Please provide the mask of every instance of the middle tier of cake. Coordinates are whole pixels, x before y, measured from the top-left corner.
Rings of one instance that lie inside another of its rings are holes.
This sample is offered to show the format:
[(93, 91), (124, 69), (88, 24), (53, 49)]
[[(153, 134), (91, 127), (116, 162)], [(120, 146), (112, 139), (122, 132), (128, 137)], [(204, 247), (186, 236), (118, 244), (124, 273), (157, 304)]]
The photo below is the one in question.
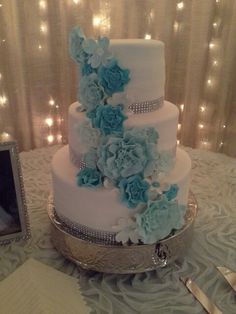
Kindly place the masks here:
[[(134, 114), (126, 113), (128, 118), (124, 121), (124, 127), (138, 127), (142, 128), (149, 127), (153, 127), (157, 131), (159, 136), (158, 141), (158, 151), (163, 151), (170, 152), (173, 157), (175, 157), (176, 149), (177, 133), (177, 129), (179, 112), (177, 107), (173, 104), (167, 101), (165, 101), (163, 106), (159, 109), (153, 112), (142, 114)], [(69, 119), (68, 123), (69, 127), (68, 132), (68, 137), (69, 141), (70, 151), (73, 155), (72, 159), (79, 159), (81, 155), (88, 151), (88, 142), (85, 136), (84, 142), (80, 133), (83, 132), (83, 127), (85, 130), (86, 114), (83, 112), (78, 112), (77, 108), (80, 103), (76, 102), (70, 106), (69, 111)]]
[[(55, 155), (52, 162), (52, 167), (53, 185), (55, 209), (60, 218), (70, 222), (74, 225), (79, 224), (93, 229), (113, 232), (113, 226), (115, 226), (120, 218), (129, 218), (129, 209), (123, 205), (119, 200), (118, 192), (118, 188), (106, 189), (103, 187), (96, 189), (78, 187), (76, 181), (76, 176), (80, 170), (72, 164), (69, 157), (69, 149), (68, 145), (60, 149)], [(172, 171), (166, 175), (165, 180), (166, 184), (177, 184), (179, 189), (177, 199), (179, 204), (186, 205), (188, 198), (190, 178), (191, 161), (187, 153), (177, 147), (176, 162)]]

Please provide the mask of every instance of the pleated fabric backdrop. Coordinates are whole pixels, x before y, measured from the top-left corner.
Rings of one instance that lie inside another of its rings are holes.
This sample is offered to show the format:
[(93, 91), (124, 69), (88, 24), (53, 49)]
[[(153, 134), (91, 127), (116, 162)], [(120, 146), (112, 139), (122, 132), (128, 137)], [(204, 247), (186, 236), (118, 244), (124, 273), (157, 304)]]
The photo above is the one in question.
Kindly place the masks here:
[(181, 112), (178, 130), (178, 139), (181, 144), (188, 146), (208, 149), (221, 152), (236, 157), (236, 35), (236, 1), (231, 0), (76, 0), (0, 0), (0, 138), (5, 139), (12, 137), (17, 139), (21, 151), (67, 141), (67, 108), (76, 98), (77, 81), (75, 65), (68, 55), (68, 33), (73, 26), (80, 24), (87, 36), (105, 35), (114, 38), (133, 38), (160, 39), (165, 43), (166, 61), (166, 99), (177, 105)]

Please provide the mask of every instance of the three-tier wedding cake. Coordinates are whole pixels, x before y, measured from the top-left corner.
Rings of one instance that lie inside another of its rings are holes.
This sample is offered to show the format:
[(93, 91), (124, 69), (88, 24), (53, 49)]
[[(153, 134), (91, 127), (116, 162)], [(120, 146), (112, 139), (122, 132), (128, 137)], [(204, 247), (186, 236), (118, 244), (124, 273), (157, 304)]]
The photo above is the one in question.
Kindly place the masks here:
[(86, 38), (79, 27), (72, 30), (70, 37), (70, 53), (73, 59), (79, 66), (79, 78), (78, 101), (69, 106), (68, 132), (69, 144), (60, 149), (55, 155), (52, 162), (54, 204), (57, 215), (66, 224), (85, 234), (100, 238), (112, 235), (116, 244), (152, 244), (172, 234), (183, 226), (189, 191), (191, 161), (186, 152), (176, 146), (178, 118), (179, 112), (175, 105), (164, 100), (165, 73), (164, 45), (161, 41), (140, 39), (110, 40), (104, 37), (96, 40)]

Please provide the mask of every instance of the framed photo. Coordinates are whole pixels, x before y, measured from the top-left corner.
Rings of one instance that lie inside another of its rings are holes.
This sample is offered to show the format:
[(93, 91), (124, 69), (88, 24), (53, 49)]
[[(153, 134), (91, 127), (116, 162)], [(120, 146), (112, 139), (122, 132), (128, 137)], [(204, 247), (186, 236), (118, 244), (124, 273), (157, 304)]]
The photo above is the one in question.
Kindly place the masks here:
[(6, 244), (13, 240), (28, 239), (30, 235), (29, 225), (27, 212), (24, 192), (23, 181), (21, 171), (19, 156), (16, 143), (17, 142), (0, 142), (0, 245)]

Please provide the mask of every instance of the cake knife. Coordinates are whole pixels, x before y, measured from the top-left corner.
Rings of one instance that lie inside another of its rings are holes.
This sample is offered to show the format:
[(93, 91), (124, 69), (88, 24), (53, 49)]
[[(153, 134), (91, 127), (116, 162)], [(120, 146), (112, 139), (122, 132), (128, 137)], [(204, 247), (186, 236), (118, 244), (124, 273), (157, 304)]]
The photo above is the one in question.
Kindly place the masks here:
[(190, 278), (186, 278), (180, 277), (180, 279), (184, 284), (187, 288), (193, 295), (203, 307), (209, 314), (222, 314), (222, 312), (217, 308), (215, 304), (213, 304), (205, 294)]
[(219, 266), (215, 268), (219, 269), (218, 270), (223, 276), (230, 285), (234, 290), (235, 292), (236, 290), (236, 273), (235, 273), (229, 269), (225, 267)]

